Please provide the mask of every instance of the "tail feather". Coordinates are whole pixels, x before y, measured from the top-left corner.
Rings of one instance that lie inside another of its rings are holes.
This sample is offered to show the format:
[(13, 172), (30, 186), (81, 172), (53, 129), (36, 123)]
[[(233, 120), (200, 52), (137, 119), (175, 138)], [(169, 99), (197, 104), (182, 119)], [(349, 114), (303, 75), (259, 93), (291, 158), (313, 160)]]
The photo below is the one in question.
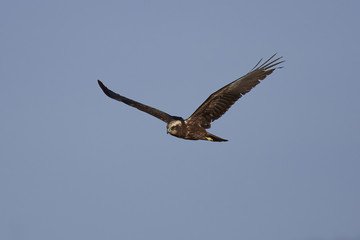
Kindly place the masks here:
[(210, 133), (207, 133), (207, 134), (204, 140), (212, 141), (217, 142), (224, 142), (229, 140), (223, 139)]

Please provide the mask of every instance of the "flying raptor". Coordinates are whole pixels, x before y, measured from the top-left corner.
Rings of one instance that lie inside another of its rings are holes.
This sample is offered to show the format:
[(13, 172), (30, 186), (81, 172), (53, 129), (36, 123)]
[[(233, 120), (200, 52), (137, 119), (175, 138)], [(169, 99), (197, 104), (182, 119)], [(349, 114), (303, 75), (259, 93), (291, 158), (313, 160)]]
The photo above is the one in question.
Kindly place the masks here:
[(190, 117), (185, 120), (180, 117), (170, 115), (162, 111), (122, 96), (110, 90), (98, 79), (98, 83), (105, 94), (109, 97), (129, 105), (149, 114), (167, 123), (167, 133), (180, 138), (192, 140), (205, 140), (218, 142), (227, 141), (208, 132), (205, 130), (211, 128), (211, 123), (219, 118), (240, 98), (247, 93), (275, 70), (282, 68), (279, 64), (283, 63), (282, 57), (275, 58), (275, 54), (262, 63), (262, 59), (255, 65), (251, 71), (220, 89), (209, 96), (197, 109)]

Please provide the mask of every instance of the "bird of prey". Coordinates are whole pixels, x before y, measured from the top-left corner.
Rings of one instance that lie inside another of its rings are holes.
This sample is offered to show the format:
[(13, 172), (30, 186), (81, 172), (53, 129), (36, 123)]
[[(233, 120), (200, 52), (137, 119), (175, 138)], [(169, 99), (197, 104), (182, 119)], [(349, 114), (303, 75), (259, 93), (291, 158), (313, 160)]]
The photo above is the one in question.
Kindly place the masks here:
[(262, 59), (245, 75), (239, 78), (213, 93), (202, 103), (190, 117), (185, 120), (180, 117), (170, 115), (162, 111), (125, 97), (118, 94), (110, 90), (98, 79), (98, 83), (105, 94), (109, 97), (136, 108), (153, 116), (167, 123), (167, 132), (176, 137), (191, 140), (205, 140), (217, 142), (222, 142), (227, 140), (214, 135), (205, 130), (211, 128), (211, 123), (219, 118), (240, 98), (247, 93), (275, 70), (282, 68), (279, 64), (283, 63), (282, 57), (275, 58), (276, 54), (275, 54), (262, 63)]

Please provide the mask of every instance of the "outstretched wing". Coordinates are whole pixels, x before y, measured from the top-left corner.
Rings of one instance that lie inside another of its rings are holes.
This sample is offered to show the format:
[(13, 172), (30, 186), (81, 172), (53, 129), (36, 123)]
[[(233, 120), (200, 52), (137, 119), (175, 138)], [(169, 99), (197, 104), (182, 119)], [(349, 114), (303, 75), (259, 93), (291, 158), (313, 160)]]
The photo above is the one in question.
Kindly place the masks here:
[(135, 101), (128, 98), (122, 96), (110, 90), (99, 80), (98, 79), (98, 83), (101, 88), (106, 95), (111, 98), (119, 101), (136, 108), (153, 116), (167, 123), (168, 123), (175, 118), (174, 117), (164, 112), (159, 110)]
[(276, 69), (283, 68), (281, 67), (275, 67), (284, 62), (285, 61), (280, 61), (283, 57), (274, 58), (276, 54), (275, 54), (261, 64), (262, 59), (258, 62), (250, 72), (243, 76), (220, 89), (209, 96), (205, 101), (186, 121), (190, 124), (200, 125), (205, 128), (210, 128), (210, 123), (221, 117), (237, 100), (247, 93), (254, 87), (258, 84), (264, 79)]

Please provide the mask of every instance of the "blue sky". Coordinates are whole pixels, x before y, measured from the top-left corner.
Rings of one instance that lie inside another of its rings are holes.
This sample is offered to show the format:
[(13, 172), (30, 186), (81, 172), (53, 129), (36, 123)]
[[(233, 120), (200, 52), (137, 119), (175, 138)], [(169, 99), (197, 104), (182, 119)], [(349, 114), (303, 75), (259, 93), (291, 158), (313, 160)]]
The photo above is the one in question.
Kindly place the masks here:
[[(287, 240), (360, 239), (360, 138), (359, 79), (357, 71), (360, 56), (359, 5), (358, 1), (268, 1), (264, 2), (244, 1), (3, 1), (0, 5), (0, 80), (1, 135), (0, 140), (0, 239), (125, 239), (129, 240), (146, 239), (244, 239), (255, 240), (266, 239)], [(225, 143), (181, 140), (166, 134), (165, 124), (158, 119), (106, 97), (95, 82), (100, 78), (109, 88), (126, 96), (186, 119), (213, 92), (249, 71), (261, 57), (267, 58), (276, 52), (285, 58), (284, 68), (276, 71), (238, 102), (220, 119), (213, 123), (210, 132), (230, 141)]]

